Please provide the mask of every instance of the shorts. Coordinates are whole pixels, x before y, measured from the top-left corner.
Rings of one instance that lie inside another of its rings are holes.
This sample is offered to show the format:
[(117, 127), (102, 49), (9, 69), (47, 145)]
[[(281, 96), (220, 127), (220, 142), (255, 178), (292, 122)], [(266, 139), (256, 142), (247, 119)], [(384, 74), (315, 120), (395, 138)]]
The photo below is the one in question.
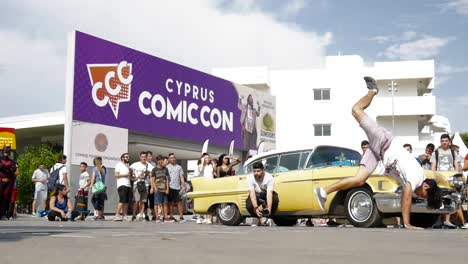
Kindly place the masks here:
[(129, 203), (132, 199), (132, 191), (131, 187), (127, 186), (121, 186), (116, 190), (118, 191), (119, 199), (119, 203)]
[(47, 190), (36, 190), (34, 194), (34, 198), (35, 200), (46, 201), (47, 199)]
[(169, 189), (168, 201), (171, 203), (177, 203), (181, 201), (180, 194), (180, 190), (174, 189)]
[(382, 158), (386, 149), (390, 146), (393, 138), (390, 132), (385, 129), (385, 128), (378, 126), (376, 122), (366, 115), (360, 124), (361, 127), (367, 135), (369, 143), (369, 147), (363, 155), (360, 164), (361, 165), (365, 166), (369, 173), (372, 174), (376, 168), (378, 163)]
[(156, 191), (154, 195), (154, 201), (155, 205), (167, 204), (168, 202), (168, 197), (165, 192)]
[(147, 202), (148, 193), (146, 187), (145, 191), (140, 193), (137, 188), (137, 184), (135, 183), (133, 187), (133, 191), (134, 199), (135, 202)]

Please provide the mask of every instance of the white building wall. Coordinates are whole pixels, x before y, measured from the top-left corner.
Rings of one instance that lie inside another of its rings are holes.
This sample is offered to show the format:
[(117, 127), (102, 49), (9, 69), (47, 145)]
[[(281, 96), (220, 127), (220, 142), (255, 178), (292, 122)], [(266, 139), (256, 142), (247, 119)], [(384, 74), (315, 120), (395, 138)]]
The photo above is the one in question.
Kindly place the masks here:
[[(392, 111), (395, 115), (395, 142), (402, 145), (406, 143), (412, 144), (415, 154), (422, 152), (427, 143), (438, 142), (437, 134), (433, 130), (433, 126), (429, 121), (436, 113), (436, 99), (432, 94), (434, 74), (434, 61), (383, 62), (377, 63), (370, 67), (364, 65), (363, 59), (359, 56), (330, 56), (326, 58), (326, 66), (321, 69), (277, 70), (270, 70), (268, 76), (264, 76), (264, 83), (270, 87), (272, 94), (276, 95), (277, 109), (277, 141), (276, 145), (278, 149), (303, 148), (323, 144), (338, 145), (360, 150), (360, 142), (367, 138), (365, 134), (351, 115), (351, 109), (354, 103), (367, 93), (367, 89), (363, 80), (362, 76), (372, 76), (376, 78), (381, 89), (373, 103), (366, 111), (370, 117), (391, 131), (392, 127)], [(249, 75), (248, 71), (242, 75), (242, 68), (231, 69), (219, 69), (212, 71), (216, 75), (234, 82), (253, 83), (257, 84), (262, 81), (259, 74), (255, 74), (254, 82), (245, 77)], [(331, 124), (331, 136), (314, 136), (314, 124)], [(327, 88), (331, 89), (329, 101), (314, 101), (314, 89)], [(391, 80), (396, 81), (398, 91), (394, 93), (393, 112), (391, 94), (388, 90)]]

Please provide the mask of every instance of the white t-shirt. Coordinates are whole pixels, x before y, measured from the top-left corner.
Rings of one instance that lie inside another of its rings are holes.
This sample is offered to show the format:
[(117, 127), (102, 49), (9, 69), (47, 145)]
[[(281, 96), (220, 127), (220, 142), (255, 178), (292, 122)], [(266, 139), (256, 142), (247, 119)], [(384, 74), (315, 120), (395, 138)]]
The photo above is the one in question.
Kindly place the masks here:
[[(79, 188), (84, 189), (87, 184), (91, 177), (90, 176), (88, 172), (86, 171), (82, 173), (81, 172), (79, 179)], [(89, 189), (89, 185), (88, 188), (87, 186), (85, 190), (88, 190)]]
[(67, 173), (67, 166), (64, 164), (60, 163), (56, 163), (51, 169), (50, 171), (51, 173), (55, 170), (60, 168), (61, 166), (62, 168), (59, 172), (59, 184), (64, 184), (64, 174)]
[(425, 178), (424, 171), (423, 169), (414, 157), (405, 149), (399, 145), (392, 143), (385, 153), (382, 162), (385, 167), (385, 171), (379, 174), (388, 175), (392, 177), (403, 183), (409, 182), (411, 185), (413, 191), (420, 186), (421, 186)]
[[(138, 162), (133, 163), (130, 167), (133, 169), (133, 176), (138, 178), (136, 181), (136, 182), (141, 181), (145, 181), (145, 185), (148, 186), (150, 186), (150, 180), (151, 172), (154, 167), (150, 164), (148, 163), (144, 164), (138, 161)], [(147, 177), (141, 175), (145, 172), (145, 170), (149, 172)]]
[(247, 187), (249, 191), (254, 189), (256, 193), (260, 193), (263, 191), (274, 191), (274, 180), (273, 176), (269, 173), (264, 171), (264, 175), (265, 174), (263, 178), (260, 182), (256, 180), (255, 176), (252, 174), (248, 175), (247, 180)]
[(198, 168), (197, 166), (197, 168), (194, 172), (194, 177), (203, 176), (207, 178), (213, 179), (214, 177), (214, 168), (212, 164), (211, 163), (206, 166), (203, 167), (203, 171), (201, 173)]
[[(124, 163), (120, 162), (115, 166), (115, 173), (118, 174), (129, 174), (129, 168)], [(129, 187), (131, 186), (129, 177), (119, 177), (121, 178), (117, 178), (117, 188), (119, 188), (121, 186), (125, 186)]]
[[(39, 169), (36, 169), (33, 174), (32, 179), (42, 180), (47, 179), (48, 179), (49, 175), (49, 173), (45, 168), (43, 171)], [(35, 189), (36, 191), (43, 190), (47, 190), (47, 183), (37, 182), (35, 182)]]

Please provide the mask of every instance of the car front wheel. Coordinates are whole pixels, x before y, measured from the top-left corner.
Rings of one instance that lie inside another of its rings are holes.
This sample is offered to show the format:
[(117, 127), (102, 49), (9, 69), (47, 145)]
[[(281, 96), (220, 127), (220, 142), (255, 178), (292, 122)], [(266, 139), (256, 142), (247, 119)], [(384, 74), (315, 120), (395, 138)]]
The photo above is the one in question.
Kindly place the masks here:
[(345, 201), (346, 215), (348, 220), (353, 226), (358, 227), (375, 227), (381, 225), (382, 221), (381, 213), (378, 210), (375, 201), (373, 197), (373, 193), (368, 188), (362, 187), (352, 189), (347, 193)]
[(233, 226), (237, 226), (241, 224), (244, 218), (242, 216), (238, 208), (235, 204), (229, 203), (224, 203), (217, 206), (217, 211), (216, 209), (217, 216), (221, 223), (225, 225)]

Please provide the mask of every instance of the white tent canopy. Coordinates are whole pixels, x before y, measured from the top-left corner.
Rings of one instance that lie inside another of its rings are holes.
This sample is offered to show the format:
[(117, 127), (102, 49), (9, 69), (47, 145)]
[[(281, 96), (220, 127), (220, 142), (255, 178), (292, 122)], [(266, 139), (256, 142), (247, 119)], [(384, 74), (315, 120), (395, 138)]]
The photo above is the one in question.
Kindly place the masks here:
[(459, 154), (464, 158), (468, 153), (468, 149), (466, 145), (464, 143), (461, 137), (459, 132), (456, 132), (452, 141), (454, 145), (460, 146), (459, 147)]

